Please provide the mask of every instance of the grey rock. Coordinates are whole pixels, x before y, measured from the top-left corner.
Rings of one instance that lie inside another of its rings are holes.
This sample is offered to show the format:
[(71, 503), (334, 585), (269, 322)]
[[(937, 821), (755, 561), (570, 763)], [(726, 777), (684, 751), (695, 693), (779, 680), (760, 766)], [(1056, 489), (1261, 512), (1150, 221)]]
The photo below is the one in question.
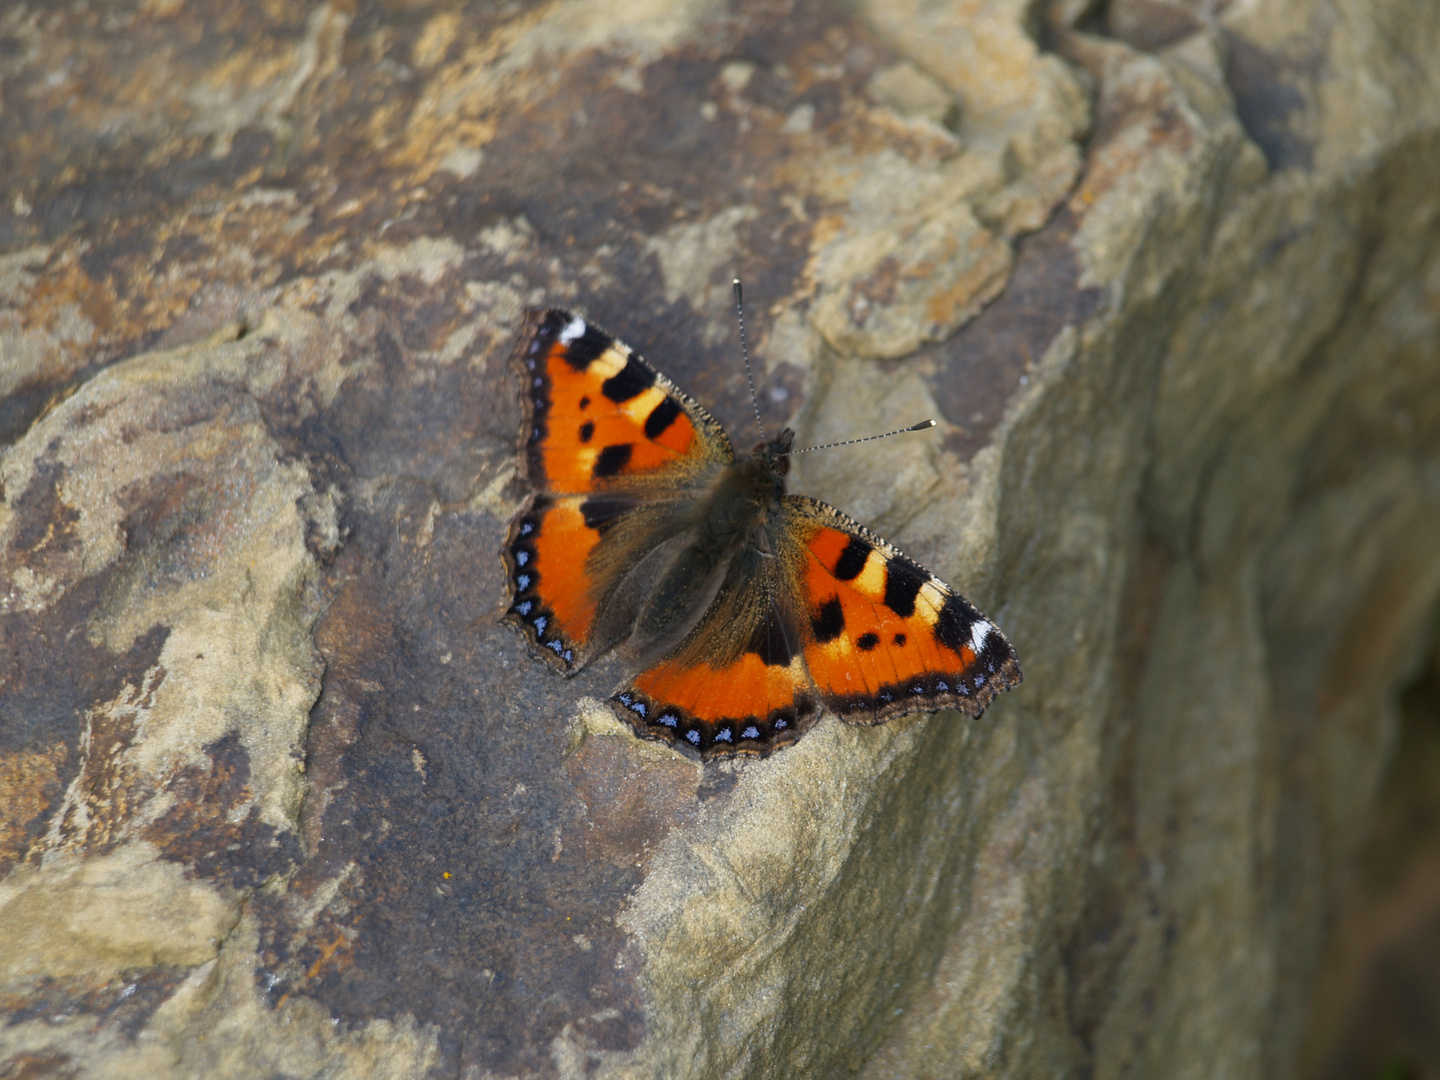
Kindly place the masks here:
[[(1101, 26), (1077, 2), (1030, 24), (1025, 4), (558, 4), (540, 9), (263, 8), (201, 2), (122, 9), (14, 7), (0, 16), (0, 395), (0, 991), (0, 1070), (85, 1076), (1296, 1076), (1323, 932), (1396, 735), (1395, 693), (1418, 663), (1440, 587), (1440, 15), (1430, 3), (1112, 4)], [(567, 681), (534, 664), (504, 626), (499, 543), (514, 503), (515, 396), (505, 362), (526, 305), (571, 305), (618, 333), (717, 414), (741, 446), (754, 434), (727, 298), (734, 273), (746, 277), (766, 425), (794, 424), (808, 444), (939, 418), (939, 432), (798, 458), (792, 485), (857, 515), (979, 603), (1017, 644), (1027, 680), (977, 721), (944, 712), (860, 730), (826, 717), (795, 746), (765, 760), (704, 766), (630, 736), (601, 703), (624, 669), (612, 660)]]

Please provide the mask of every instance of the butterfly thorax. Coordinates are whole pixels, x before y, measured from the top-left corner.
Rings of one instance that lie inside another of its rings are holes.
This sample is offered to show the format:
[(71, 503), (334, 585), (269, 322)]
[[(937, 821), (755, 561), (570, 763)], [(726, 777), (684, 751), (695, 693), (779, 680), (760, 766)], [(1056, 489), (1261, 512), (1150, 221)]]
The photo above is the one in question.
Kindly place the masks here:
[(788, 427), (772, 440), (758, 445), (751, 454), (742, 457), (731, 463), (721, 472), (709, 497), (701, 502), (701, 512), (715, 528), (726, 531), (732, 526), (743, 530), (759, 514), (776, 504), (785, 493), (785, 477), (789, 469), (789, 454), (795, 435)]
[(786, 428), (775, 439), (757, 446), (751, 454), (737, 459), (721, 472), (709, 495), (698, 503), (696, 510), (696, 544), (732, 551), (763, 540), (763, 530), (785, 493), (785, 479), (789, 466), (789, 452), (795, 434)]

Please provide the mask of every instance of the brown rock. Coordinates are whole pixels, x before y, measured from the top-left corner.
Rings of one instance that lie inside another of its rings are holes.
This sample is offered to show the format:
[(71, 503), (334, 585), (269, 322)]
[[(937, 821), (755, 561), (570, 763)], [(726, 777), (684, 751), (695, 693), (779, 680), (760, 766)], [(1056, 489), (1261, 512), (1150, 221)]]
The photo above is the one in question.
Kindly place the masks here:
[[(1396, 730), (1395, 694), (1421, 650), (1440, 579), (1440, 13), (1414, 0), (1325, 5), (1057, 4), (1040, 20), (1027, 4), (557, 4), (527, 10), (426, 4), (289, 9), (201, 0), (120, 8), (16, 6), (0, 20), (0, 578), (0, 1074), (91, 1076), (1295, 1076), (1322, 937)], [(1025, 658), (1026, 683), (975, 723), (947, 713), (858, 730), (829, 719), (772, 759), (704, 766), (633, 738), (599, 704), (622, 673), (613, 660), (566, 681), (537, 666), (503, 626), (499, 541), (514, 505), (515, 396), (505, 358), (527, 304), (569, 304), (623, 335), (748, 443), (755, 432), (727, 300), (732, 275), (746, 277), (764, 420), (813, 444), (937, 416), (942, 432), (797, 459), (793, 486), (856, 513), (991, 611)]]

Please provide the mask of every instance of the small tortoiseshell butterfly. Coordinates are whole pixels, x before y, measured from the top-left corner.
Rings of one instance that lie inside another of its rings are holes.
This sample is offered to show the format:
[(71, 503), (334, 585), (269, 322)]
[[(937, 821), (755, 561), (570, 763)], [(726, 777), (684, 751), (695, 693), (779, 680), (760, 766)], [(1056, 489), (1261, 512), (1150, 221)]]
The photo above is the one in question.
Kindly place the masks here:
[(697, 752), (704, 759), (737, 754), (764, 755), (793, 742), (816, 721), (821, 704), (852, 724), (873, 724), (905, 712), (955, 708), (977, 717), (996, 694), (1022, 679), (1015, 651), (1000, 630), (954, 590), (867, 529), (819, 500), (784, 493), (794, 432), (787, 430), (738, 459), (724, 430), (705, 410), (623, 344), (584, 319), (561, 309), (530, 312), (514, 360), (524, 382), (524, 419), (519, 452), (521, 470), (532, 491), (511, 523), (503, 553), (513, 600), (504, 618), (520, 628), (538, 655), (569, 676), (621, 642), (639, 671), (614, 692), (610, 703), (638, 734)]

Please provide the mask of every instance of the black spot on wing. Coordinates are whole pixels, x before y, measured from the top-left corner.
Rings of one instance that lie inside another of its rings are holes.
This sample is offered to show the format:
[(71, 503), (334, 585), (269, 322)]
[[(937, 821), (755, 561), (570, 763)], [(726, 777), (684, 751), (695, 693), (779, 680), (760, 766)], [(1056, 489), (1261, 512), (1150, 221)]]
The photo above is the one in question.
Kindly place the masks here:
[(983, 639), (981, 652), (978, 658), (978, 664), (987, 672), (996, 673), (1006, 665), (1018, 662), (1013, 647), (997, 629), (992, 628)]
[(592, 475), (596, 477), (608, 477), (616, 475), (622, 471), (630, 461), (633, 450), (633, 445), (628, 443), (610, 445), (603, 448), (597, 457), (592, 469)]
[(773, 607), (768, 609), (766, 617), (756, 630), (745, 650), (756, 654), (769, 666), (788, 666), (792, 658), (792, 651), (785, 632), (785, 627)]
[(632, 356), (627, 359), (625, 366), (601, 385), (602, 393), (612, 401), (618, 404), (629, 400), (652, 386), (655, 380), (655, 373), (647, 368), (637, 357)]
[(864, 652), (869, 652), (876, 648), (879, 644), (880, 639), (875, 633), (867, 632), (857, 639), (855, 643), (857, 648)]
[(836, 578), (843, 581), (850, 581), (861, 574), (873, 545), (858, 537), (851, 537), (850, 541), (839, 557), (833, 572)]
[(586, 526), (603, 534), (618, 518), (635, 509), (638, 503), (634, 498), (622, 495), (600, 494), (586, 499), (579, 508)]
[(681, 413), (680, 407), (673, 398), (666, 396), (650, 413), (647, 417), (644, 426), (645, 435), (654, 440), (667, 429)]
[(824, 644), (836, 639), (844, 630), (844, 618), (842, 608), (838, 596), (830, 599), (823, 604), (812, 620), (812, 626), (817, 642)]
[(962, 597), (956, 594), (950, 594), (945, 600), (935, 626), (935, 635), (938, 642), (955, 653), (960, 653), (961, 648), (970, 644), (971, 627), (979, 617), (979, 613)]
[(892, 640), (894, 646), (899, 647), (905, 647), (907, 640), (907, 635), (903, 633), (895, 633)]
[(560, 354), (568, 365), (576, 371), (583, 371), (613, 344), (614, 339), (586, 323), (585, 332), (565, 345), (560, 345)]
[(582, 443), (588, 443), (593, 436), (595, 426), (593, 421), (587, 421), (579, 428), (579, 438)]
[(884, 604), (901, 617), (909, 618), (915, 610), (915, 599), (921, 587), (927, 579), (917, 568), (897, 558), (891, 558), (886, 565), (886, 582)]

